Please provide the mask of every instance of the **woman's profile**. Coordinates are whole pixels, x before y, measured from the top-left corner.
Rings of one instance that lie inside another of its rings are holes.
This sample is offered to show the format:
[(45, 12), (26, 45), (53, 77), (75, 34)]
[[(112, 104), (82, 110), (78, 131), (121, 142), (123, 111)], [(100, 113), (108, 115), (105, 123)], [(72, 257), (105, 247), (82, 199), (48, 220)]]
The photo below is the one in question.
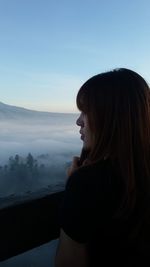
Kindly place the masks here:
[(129, 69), (121, 68), (93, 76), (82, 85), (77, 94), (77, 106), (81, 113), (76, 123), (79, 128), (80, 135), (83, 142), (81, 157), (74, 157), (72, 164), (69, 169), (64, 198), (61, 208), (60, 225), (61, 229), (59, 243), (56, 256), (55, 265), (57, 267), (117, 266), (146, 266), (145, 263), (148, 259), (147, 266), (150, 266), (150, 259), (149, 255), (150, 251), (150, 89), (146, 81), (137, 73)]

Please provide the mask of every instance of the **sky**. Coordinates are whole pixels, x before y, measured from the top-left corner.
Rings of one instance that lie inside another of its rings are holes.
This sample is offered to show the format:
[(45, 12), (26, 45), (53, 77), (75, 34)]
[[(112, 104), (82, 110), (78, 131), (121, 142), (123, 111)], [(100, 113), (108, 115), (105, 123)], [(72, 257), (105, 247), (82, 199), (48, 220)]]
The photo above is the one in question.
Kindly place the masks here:
[(132, 69), (140, 74), (149, 82), (150, 82), (150, 16), (150, 0), (144, 0), (75, 0), (0, 0), (0, 102), (36, 110), (59, 112), (76, 112), (76, 95), (81, 85), (89, 78), (95, 74), (113, 69), (117, 67), (124, 67)]

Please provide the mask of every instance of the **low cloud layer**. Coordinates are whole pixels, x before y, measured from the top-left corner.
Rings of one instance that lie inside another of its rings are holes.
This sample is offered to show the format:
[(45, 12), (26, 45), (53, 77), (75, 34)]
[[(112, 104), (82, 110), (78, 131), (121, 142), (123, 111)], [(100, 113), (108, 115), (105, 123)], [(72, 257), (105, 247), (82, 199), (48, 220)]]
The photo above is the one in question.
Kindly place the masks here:
[[(34, 158), (38, 159), (39, 163), (44, 164), (48, 167), (51, 171), (50, 175), (43, 179), (39, 178), (35, 181), (27, 181), (19, 179), (15, 180), (7, 179), (7, 180), (0, 177), (0, 197), (7, 196), (11, 194), (18, 194), (22, 192), (33, 191), (39, 190), (52, 184), (56, 184), (62, 181), (63, 182), (65, 178), (65, 174), (67, 163), (71, 161), (74, 155), (79, 155), (82, 145), (79, 134), (79, 129), (75, 124), (77, 117), (77, 115), (72, 114), (60, 116), (57, 114), (56, 116), (48, 117), (42, 119), (19, 120), (6, 120), (0, 122), (0, 165), (3, 166), (8, 163), (9, 157), (15, 157), (16, 154), (23, 158), (27, 156), (30, 152)], [(40, 155), (47, 155), (45, 158)]]

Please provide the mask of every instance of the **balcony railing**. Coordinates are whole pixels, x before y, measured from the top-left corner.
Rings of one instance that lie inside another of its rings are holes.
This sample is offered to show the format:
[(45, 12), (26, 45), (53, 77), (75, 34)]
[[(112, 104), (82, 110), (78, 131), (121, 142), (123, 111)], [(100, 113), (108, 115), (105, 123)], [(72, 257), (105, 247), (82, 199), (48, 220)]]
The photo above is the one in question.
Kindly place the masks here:
[(18, 204), (14, 206), (7, 207), (0, 210), (0, 261), (2, 261), (22, 253), (36, 247), (48, 242), (59, 237), (59, 212), (61, 201), (64, 195), (64, 191), (60, 191), (62, 192), (53, 193), (47, 196), (22, 203)]

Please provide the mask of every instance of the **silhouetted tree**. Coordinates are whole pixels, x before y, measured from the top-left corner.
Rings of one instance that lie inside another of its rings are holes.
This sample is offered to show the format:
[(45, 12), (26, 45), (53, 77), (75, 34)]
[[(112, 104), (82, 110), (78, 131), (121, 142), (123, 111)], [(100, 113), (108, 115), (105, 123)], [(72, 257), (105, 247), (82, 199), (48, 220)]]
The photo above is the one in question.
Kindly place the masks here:
[(32, 153), (29, 153), (26, 159), (27, 166), (30, 168), (28, 169), (32, 169), (34, 164), (34, 160), (32, 155), (30, 154)]

